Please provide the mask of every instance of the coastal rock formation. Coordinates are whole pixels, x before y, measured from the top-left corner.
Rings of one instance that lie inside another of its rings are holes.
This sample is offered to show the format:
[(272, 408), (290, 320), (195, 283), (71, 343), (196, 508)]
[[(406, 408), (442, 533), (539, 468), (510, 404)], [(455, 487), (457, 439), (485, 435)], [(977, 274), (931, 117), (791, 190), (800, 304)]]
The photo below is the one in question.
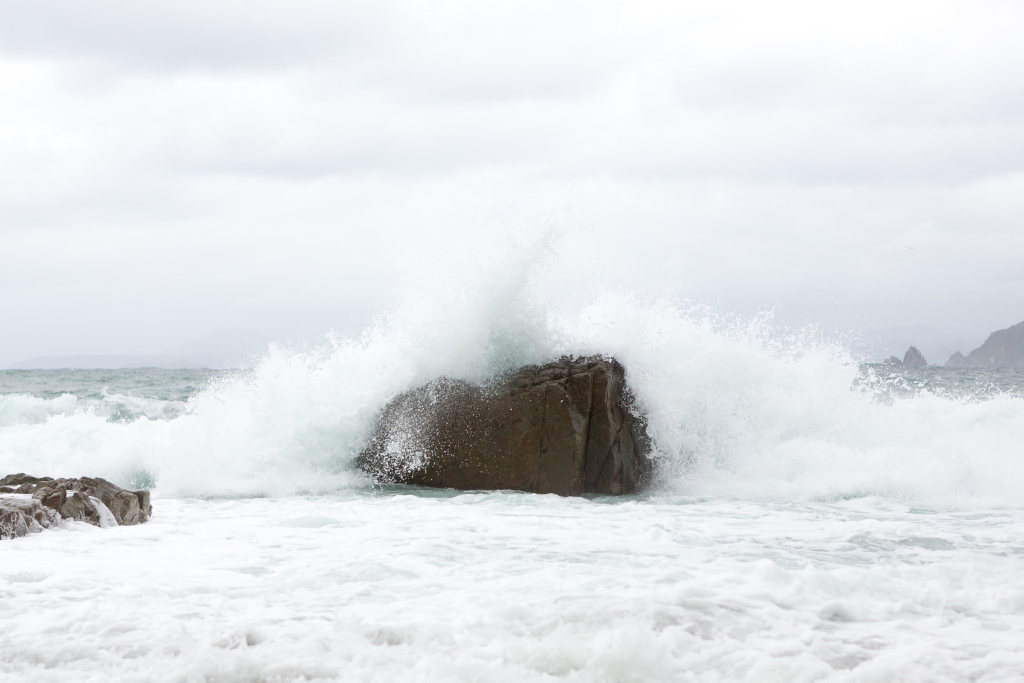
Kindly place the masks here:
[(962, 367), (966, 364), (966, 359), (960, 351), (956, 351), (946, 362), (944, 367)]
[(593, 358), (566, 358), (541, 366), (528, 366), (482, 385), (442, 378), (398, 396), (384, 408), (372, 440), (356, 463), (379, 481), (468, 490), (510, 489), (529, 492), (574, 495), (586, 493), (619, 494), (637, 491), (647, 482), (650, 473), (649, 448), (643, 421), (630, 410), (631, 404), (622, 366), (613, 359)]
[(916, 347), (911, 346), (906, 353), (902, 362), (903, 366), (920, 367), (926, 367), (928, 364), (922, 353), (916, 348)]
[[(127, 491), (102, 478), (81, 478), (55, 479), (48, 477), (36, 477), (20, 473), (0, 478), (0, 515), (4, 509), (20, 510), (22, 514), (30, 514), (37, 523), (38, 529), (25, 519), (27, 531), (37, 531), (50, 526), (60, 519), (70, 519), (82, 521), (101, 527), (138, 524), (146, 522), (152, 514), (149, 491)], [(47, 524), (38, 516), (35, 505), (53, 513)], [(12, 517), (12, 523), (20, 529), (19, 523)]]
[(970, 352), (965, 360), (964, 365), (974, 367), (1024, 367), (1024, 321), (1008, 328), (991, 333), (985, 342), (978, 348)]
[(57, 524), (61, 517), (56, 511), (44, 506), (38, 501), (26, 495), (0, 496), (0, 540), (14, 538), (41, 531)]
[(927, 362), (922, 353), (916, 347), (911, 346), (905, 354), (902, 360), (895, 356), (891, 356), (884, 362), (886, 365), (916, 367), (927, 367)]

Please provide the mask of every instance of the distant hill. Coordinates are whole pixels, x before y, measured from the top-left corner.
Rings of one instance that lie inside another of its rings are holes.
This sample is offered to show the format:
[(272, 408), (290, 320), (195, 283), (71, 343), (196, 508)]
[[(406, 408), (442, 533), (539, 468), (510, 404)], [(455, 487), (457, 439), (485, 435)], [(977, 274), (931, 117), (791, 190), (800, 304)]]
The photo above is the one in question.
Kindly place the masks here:
[(1024, 321), (1008, 328), (991, 333), (986, 341), (978, 348), (972, 351), (965, 358), (958, 351), (945, 364), (951, 367), (1024, 367)]

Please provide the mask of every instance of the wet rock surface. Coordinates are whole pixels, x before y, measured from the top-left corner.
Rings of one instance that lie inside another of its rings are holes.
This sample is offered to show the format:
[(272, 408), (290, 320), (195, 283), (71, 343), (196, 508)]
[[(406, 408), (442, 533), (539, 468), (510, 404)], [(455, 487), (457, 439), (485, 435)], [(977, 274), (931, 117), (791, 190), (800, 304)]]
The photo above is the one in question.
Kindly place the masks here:
[(40, 477), (19, 473), (0, 478), (0, 538), (11, 538), (52, 526), (62, 519), (78, 520), (102, 527), (139, 524), (147, 521), (152, 514), (149, 491), (131, 491), (123, 489), (102, 478), (61, 478)]
[(10, 539), (41, 531), (59, 523), (60, 517), (56, 511), (42, 505), (39, 501), (27, 496), (8, 496), (0, 498), (0, 539)]
[(468, 490), (514, 490), (565, 495), (632, 493), (642, 488), (650, 478), (649, 444), (642, 420), (634, 414), (622, 366), (612, 358), (566, 358), (540, 366), (528, 366), (482, 385), (443, 378), (398, 396), (383, 409), (372, 440), (356, 463), (379, 481)]

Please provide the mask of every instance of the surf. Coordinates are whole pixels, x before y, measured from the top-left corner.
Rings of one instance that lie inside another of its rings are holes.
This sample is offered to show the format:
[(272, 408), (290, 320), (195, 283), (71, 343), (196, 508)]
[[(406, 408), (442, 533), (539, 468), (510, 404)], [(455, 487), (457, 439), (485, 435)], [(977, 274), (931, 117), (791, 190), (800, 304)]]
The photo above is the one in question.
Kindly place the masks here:
[(603, 293), (584, 303), (548, 296), (526, 279), (514, 285), (477, 283), (454, 296), (409, 296), (354, 338), (328, 337), (319, 347), (297, 351), (272, 347), (252, 369), (207, 377), (202, 388), (186, 398), (150, 398), (100, 391), (88, 401), (69, 394), (48, 398), (15, 392), (0, 397), (0, 468), (70, 477), (87, 472), (135, 487), (150, 481), (164, 494), (220, 496), (285, 495), (368, 485), (353, 466), (383, 405), (400, 392), (441, 376), (479, 382), (500, 371), (569, 354), (606, 354), (620, 359), (647, 423), (657, 465), (655, 490), (689, 495), (812, 501), (867, 496), (939, 506), (1024, 504), (1024, 493), (1011, 483), (1024, 476), (1024, 399), (1019, 391), (970, 386), (907, 389), (905, 377), (858, 361), (841, 343), (811, 330), (780, 330), (769, 313), (749, 318), (725, 315), (669, 297), (645, 297), (623, 292)]

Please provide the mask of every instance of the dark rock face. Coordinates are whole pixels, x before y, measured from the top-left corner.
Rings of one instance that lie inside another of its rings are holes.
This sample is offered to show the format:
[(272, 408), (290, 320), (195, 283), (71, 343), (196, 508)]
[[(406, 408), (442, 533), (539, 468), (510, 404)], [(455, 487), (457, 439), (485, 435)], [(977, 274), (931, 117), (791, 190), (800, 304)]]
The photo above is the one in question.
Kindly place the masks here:
[(961, 367), (965, 366), (966, 362), (965, 358), (961, 352), (957, 351), (945, 362), (945, 367)]
[(888, 365), (900, 366), (904, 363), (900, 359), (895, 356), (890, 356), (884, 363)]
[[(145, 523), (152, 514), (149, 491), (127, 491), (102, 478), (55, 479), (47, 477), (36, 477), (20, 473), (0, 478), (0, 494), (30, 494), (33, 502), (55, 514), (57, 519), (72, 519), (86, 522), (102, 527)], [(21, 499), (8, 496), (0, 499), (0, 504), (5, 505)], [(48, 526), (40, 523), (41, 528)]]
[(576, 359), (566, 358), (541, 366), (528, 366), (481, 386), (443, 378), (398, 396), (383, 409), (373, 440), (357, 460), (359, 467), (380, 481), (467, 490), (491, 490), (504, 489), (564, 495), (630, 493), (642, 488), (650, 477), (649, 446), (643, 422), (630, 411), (630, 401), (622, 366), (614, 360), (593, 357)]
[(993, 332), (980, 347), (970, 352), (965, 360), (965, 365), (973, 367), (1024, 367), (1024, 321), (1006, 329)]
[(57, 512), (43, 505), (39, 501), (32, 498), (16, 496), (0, 497), (0, 540), (18, 537), (37, 532), (55, 525), (59, 523), (60, 517)]
[(926, 367), (928, 364), (922, 353), (915, 347), (911, 346), (906, 353), (903, 359), (902, 364), (906, 366), (917, 367)]

